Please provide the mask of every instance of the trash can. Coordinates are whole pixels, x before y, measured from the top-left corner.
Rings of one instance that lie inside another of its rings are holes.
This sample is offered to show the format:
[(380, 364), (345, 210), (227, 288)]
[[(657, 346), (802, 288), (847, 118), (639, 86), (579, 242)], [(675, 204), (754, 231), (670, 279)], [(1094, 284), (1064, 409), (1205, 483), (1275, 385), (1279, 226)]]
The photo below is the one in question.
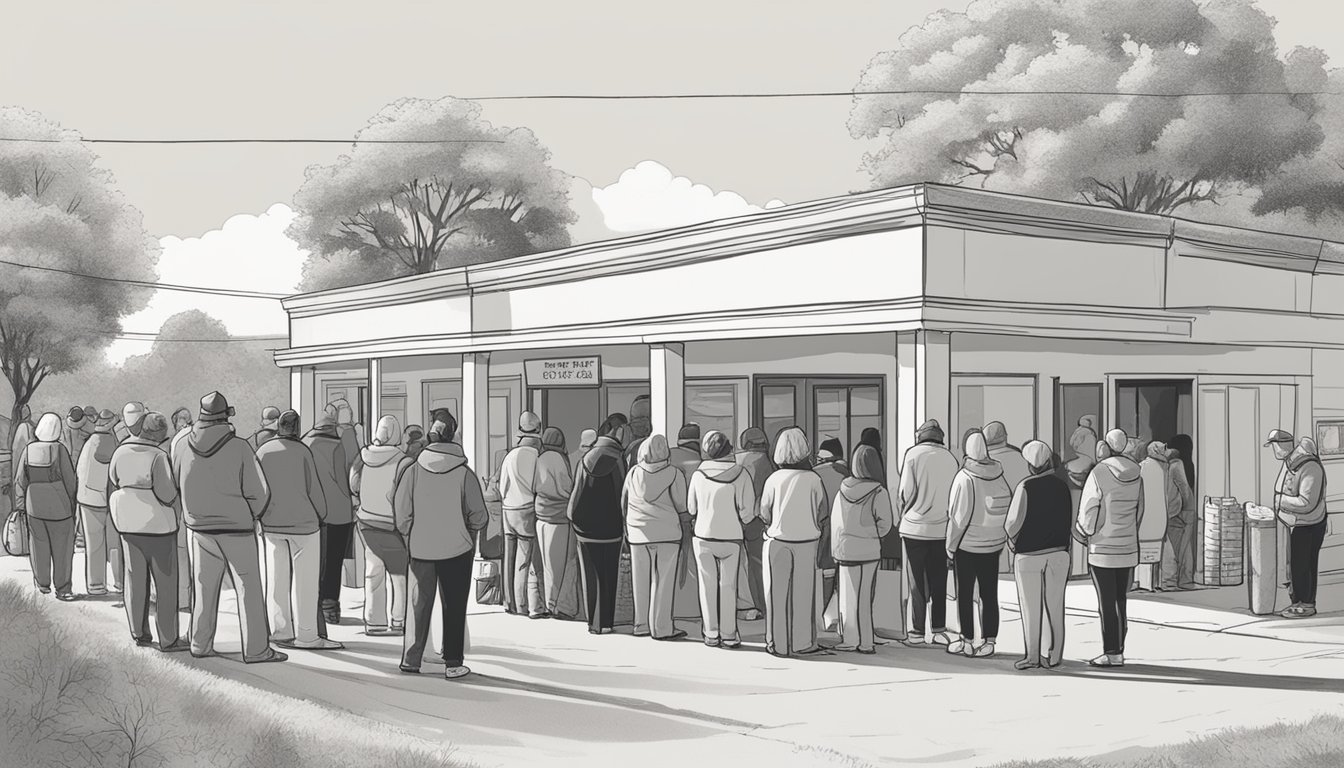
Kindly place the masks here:
[(1278, 523), (1272, 511), (1265, 507), (1248, 503), (1245, 508), (1248, 532), (1247, 563), (1249, 602), (1250, 611), (1257, 615), (1269, 615), (1276, 612), (1277, 580), (1277, 535)]
[(1234, 586), (1242, 584), (1244, 569), (1244, 554), (1245, 512), (1235, 498), (1228, 497), (1218, 498), (1206, 497), (1204, 502), (1203, 557), (1204, 584), (1208, 586)]

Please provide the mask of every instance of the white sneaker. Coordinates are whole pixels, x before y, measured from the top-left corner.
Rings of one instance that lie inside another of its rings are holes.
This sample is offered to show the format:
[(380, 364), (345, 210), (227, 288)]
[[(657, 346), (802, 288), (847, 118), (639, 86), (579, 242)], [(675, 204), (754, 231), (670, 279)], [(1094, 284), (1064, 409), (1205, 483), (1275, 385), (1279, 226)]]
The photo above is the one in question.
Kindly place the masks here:
[(909, 634), (904, 642), (907, 645), (916, 647), (925, 645), (925, 639), (923, 635)]
[(995, 641), (987, 641), (982, 643), (967, 655), (977, 658), (983, 658), (992, 657), (995, 653)]
[(1088, 665), (1094, 667), (1123, 667), (1125, 663), (1123, 655), (1117, 654), (1104, 654), (1088, 661)]
[(971, 643), (961, 639), (958, 639), (948, 644), (945, 651), (949, 654), (958, 655), (963, 655), (969, 657), (973, 657), (975, 653)]
[(935, 645), (940, 645), (947, 646), (951, 645), (953, 641), (950, 635), (945, 631), (934, 633), (930, 639), (930, 642)]
[(471, 670), (467, 667), (463, 665), (456, 666), (447, 668), (444, 675), (446, 679), (458, 679), (467, 676)]

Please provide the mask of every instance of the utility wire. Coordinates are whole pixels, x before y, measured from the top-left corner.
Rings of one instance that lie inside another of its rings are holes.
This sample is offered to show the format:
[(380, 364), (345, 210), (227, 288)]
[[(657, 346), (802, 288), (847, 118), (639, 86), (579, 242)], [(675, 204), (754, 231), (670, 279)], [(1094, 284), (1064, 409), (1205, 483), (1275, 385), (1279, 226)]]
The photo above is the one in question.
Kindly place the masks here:
[(87, 274), (72, 270), (28, 264), (8, 260), (0, 259), (0, 264), (21, 268), (67, 275), (96, 281), (127, 284), (145, 288), (243, 298), (279, 300), (288, 297), (289, 294), (256, 292), (239, 290), (152, 282)]
[(431, 145), (444, 144), (503, 144), (504, 140), (486, 139), (431, 139), (419, 140), (411, 139), (401, 140), (309, 138), (213, 138), (191, 139), (117, 139), (76, 137), (68, 139), (60, 138), (40, 138), (0, 137), (0, 142), (53, 143), (65, 143), (76, 142), (94, 144), (121, 144), (126, 145), (149, 144), (185, 145), (196, 144), (396, 144), (410, 145), (417, 144)]

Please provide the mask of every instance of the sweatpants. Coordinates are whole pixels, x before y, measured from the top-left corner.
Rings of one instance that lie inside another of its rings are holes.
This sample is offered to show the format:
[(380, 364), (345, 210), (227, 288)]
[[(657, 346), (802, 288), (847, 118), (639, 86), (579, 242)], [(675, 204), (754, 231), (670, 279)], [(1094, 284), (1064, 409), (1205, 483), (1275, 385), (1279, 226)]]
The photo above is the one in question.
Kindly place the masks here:
[(321, 548), (321, 556), (319, 598), (324, 610), (330, 608), (339, 611), (339, 604), (341, 593), (344, 562), (351, 546), (354, 533), (354, 522), (344, 524), (325, 524)]
[(737, 598), (739, 586), (739, 571), (743, 549), (741, 542), (714, 541), (696, 538), (692, 545), (698, 572), (698, 582), (702, 624), (702, 633), (705, 640), (726, 640), (732, 642), (740, 641), (737, 620)]
[(619, 578), (621, 542), (588, 542), (579, 540), (579, 556), (590, 631), (597, 632), (603, 629), (611, 629), (614, 625), (616, 596)]
[(443, 654), (444, 664), (449, 668), (463, 665), (467, 606), (472, 581), (473, 549), (453, 558), (438, 560), (411, 559), (408, 570), (409, 610), (401, 665), (406, 668), (419, 669), (429, 637), (436, 596), (441, 606)]
[(404, 628), (407, 601), (409, 556), (399, 532), (374, 528), (360, 523), (359, 530), (364, 543), (365, 561), (364, 601), (363, 618), (366, 628), (383, 629), (390, 627)]
[(109, 509), (105, 507), (93, 507), (80, 504), (79, 509), (85, 535), (86, 588), (90, 594), (104, 594), (107, 590), (107, 574), (110, 566), (113, 574), (112, 581), (115, 590), (121, 592), (124, 566), (119, 536), (111, 523)]
[(634, 607), (634, 633), (638, 635), (649, 634), (655, 638), (666, 638), (674, 633), (673, 608), (679, 572), (680, 542), (630, 544), (631, 560), (631, 573)]
[(511, 613), (537, 615), (544, 613), (546, 604), (544, 596), (546, 588), (540, 549), (537, 538), (523, 536), (506, 532), (504, 536), (504, 595), (507, 610)]
[[(913, 635), (924, 636), (926, 627), (926, 619), (931, 620), (930, 635), (946, 631), (947, 589), (947, 574), (948, 566), (944, 540), (927, 540), (902, 537), (905, 551), (905, 566), (910, 587), (910, 610)], [(932, 607), (931, 617), (929, 611), (930, 602)]]
[(764, 544), (764, 584), (767, 594), (766, 625), (766, 646), (768, 651), (781, 655), (812, 651), (817, 647), (815, 605), (817, 541), (791, 542), (768, 538)]
[(971, 641), (974, 637), (975, 601), (978, 587), (981, 616), (981, 640), (995, 641), (999, 628), (998, 573), (1002, 550), (985, 553), (970, 552), (959, 550), (954, 553), (954, 565), (956, 576), (958, 615), (962, 640)]
[[(764, 558), (763, 554), (764, 540), (758, 535), (755, 539), (748, 536), (743, 545), (743, 555), (739, 569), (739, 589), (745, 588), (748, 592), (751, 606), (759, 611), (764, 612), (767, 602), (764, 584)], [(746, 608), (739, 600), (739, 608)]]
[(1108, 568), (1092, 565), (1089, 570), (1097, 592), (1104, 653), (1111, 655), (1120, 655), (1124, 653), (1127, 630), (1127, 594), (1133, 578), (1133, 567)]
[(255, 661), (267, 656), (270, 649), (265, 594), (256, 533), (250, 532), (222, 533), (190, 531), (189, 538), (193, 571), (194, 600), (190, 633), (191, 652), (199, 656), (213, 653), (222, 584), (226, 573), (233, 585), (238, 607), (244, 661)]
[(1014, 559), (1014, 572), (1018, 592), (1025, 647), (1024, 659), (1034, 662), (1042, 658), (1042, 633), (1047, 621), (1049, 630), (1049, 662), (1058, 663), (1062, 658), (1065, 633), (1065, 593), (1070, 567), (1070, 553), (1066, 550), (1041, 554), (1017, 554)]
[(1291, 575), (1290, 596), (1293, 604), (1309, 604), (1313, 606), (1316, 602), (1319, 567), (1319, 556), (1327, 530), (1326, 519), (1312, 525), (1293, 527), (1290, 532), (1289, 566)]
[(1194, 585), (1195, 559), (1195, 521), (1178, 517), (1169, 519), (1166, 539), (1164, 543), (1162, 559), (1162, 586), (1166, 589), (1173, 589)]
[(177, 533), (159, 535), (123, 534), (126, 572), (124, 604), (132, 637), (136, 639), (151, 639), (149, 622), (151, 583), (158, 597), (154, 608), (160, 648), (178, 641), (179, 629), (177, 594)]
[(839, 607), (838, 626), (842, 647), (867, 651), (875, 649), (874, 612), (875, 585), (879, 561), (857, 563), (837, 564), (837, 584)]
[(73, 589), (72, 580), (75, 535), (75, 517), (55, 521), (40, 519), (29, 515), (30, 563), (36, 585), (42, 588), (54, 588), (56, 594), (71, 594)]
[(266, 569), (265, 589), (272, 640), (312, 644), (318, 640), (318, 587), (321, 559), (321, 532), (306, 534), (288, 534), (265, 532), (264, 538)]
[(580, 581), (577, 547), (572, 528), (569, 524), (558, 524), (537, 521), (537, 543), (542, 566), (542, 583), (544, 587), (544, 611), (563, 618), (574, 618), (580, 615), (579, 585)]

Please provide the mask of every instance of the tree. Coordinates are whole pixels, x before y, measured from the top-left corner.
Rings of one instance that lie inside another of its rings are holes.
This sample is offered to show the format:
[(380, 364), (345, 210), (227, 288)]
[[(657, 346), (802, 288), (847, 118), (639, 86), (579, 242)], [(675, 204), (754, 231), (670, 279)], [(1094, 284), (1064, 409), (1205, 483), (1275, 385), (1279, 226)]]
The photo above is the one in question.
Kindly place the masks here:
[(11, 441), (22, 410), (50, 375), (75, 368), (101, 351), (121, 328), (120, 318), (145, 306), (152, 291), (122, 283), (80, 277), (74, 273), (154, 282), (159, 248), (144, 231), (139, 212), (122, 199), (109, 172), (96, 165), (97, 157), (73, 134), (37, 114), (13, 108), (0, 108), (0, 135), (31, 140), (0, 142), (0, 259), (13, 263), (4, 265), (5, 279), (0, 282), (0, 368), (13, 394)]
[[(939, 13), (899, 37), (897, 48), (874, 57), (854, 91), (906, 91), (902, 93), (855, 97), (848, 126), (853, 136), (881, 144), (863, 160), (875, 187), (923, 181), (963, 184), (1057, 199), (1073, 199), (1128, 210), (1163, 213), (1220, 200), (1225, 194), (1264, 182), (1288, 163), (1313, 157), (1325, 135), (1316, 117), (1322, 101), (1303, 92), (1323, 89), (1326, 58), (1316, 49), (1297, 49), (1280, 58), (1273, 35), (1273, 20), (1247, 0), (1148, 0), (1120, 3), (1105, 0), (1001, 0), (972, 3), (965, 13)], [(1169, 98), (1105, 95), (1117, 93), (1177, 94), (1194, 92), (1237, 95)], [(1047, 92), (1042, 95), (991, 95), (976, 91)]]
[(549, 167), (549, 152), (525, 129), (498, 128), (481, 119), (479, 104), (452, 98), (434, 100), (402, 99), (382, 109), (357, 136), (354, 148), (331, 165), (310, 168), (294, 200), (298, 215), (290, 234), (313, 254), (305, 268), (303, 290), (312, 291), (405, 275), (420, 274), (455, 265), (484, 262), (569, 245), (566, 225), (575, 220), (568, 198), (569, 177)]

